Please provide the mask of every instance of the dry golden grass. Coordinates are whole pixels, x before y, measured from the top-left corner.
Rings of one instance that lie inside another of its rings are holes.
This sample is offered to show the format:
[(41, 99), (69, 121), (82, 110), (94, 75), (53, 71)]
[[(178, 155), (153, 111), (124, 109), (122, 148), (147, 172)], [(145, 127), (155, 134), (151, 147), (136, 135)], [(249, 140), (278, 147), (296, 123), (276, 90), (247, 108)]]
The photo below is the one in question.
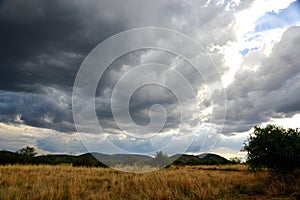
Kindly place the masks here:
[[(26, 199), (30, 200), (39, 199), (130, 199), (216, 199), (269, 199), (273, 196), (282, 197), (282, 199), (293, 199), (287, 197), (287, 191), (292, 189), (277, 181), (270, 182), (268, 175), (264, 172), (255, 174), (246, 172), (245, 166), (231, 166), (239, 171), (225, 171), (226, 166), (215, 166), (216, 170), (208, 170), (208, 165), (204, 171), (203, 166), (187, 167), (172, 167), (149, 173), (143, 174), (134, 174), (122, 172), (107, 168), (96, 168), (74, 167), (65, 165), (57, 166), (23, 166), (16, 165), (12, 166), (0, 166), (0, 199)], [(294, 191), (299, 190), (300, 181), (296, 181)]]
[(245, 171), (243, 172), (247, 171), (248, 168), (247, 165), (243, 164), (238, 164), (232, 165), (234, 164), (230, 164), (226, 165), (204, 165), (194, 166), (193, 168), (201, 170), (212, 170), (229, 171)]

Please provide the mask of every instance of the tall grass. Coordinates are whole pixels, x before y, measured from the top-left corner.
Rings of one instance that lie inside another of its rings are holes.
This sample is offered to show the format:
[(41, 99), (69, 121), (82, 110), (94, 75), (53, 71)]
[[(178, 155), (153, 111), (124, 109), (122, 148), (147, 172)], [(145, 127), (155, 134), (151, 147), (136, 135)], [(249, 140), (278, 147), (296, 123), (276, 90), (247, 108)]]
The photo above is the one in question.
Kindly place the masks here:
[[(149, 173), (143, 174), (134, 174), (122, 172), (107, 168), (96, 168), (74, 167), (66, 165), (56, 166), (26, 166), (15, 165), (11, 166), (0, 166), (0, 199), (18, 199), (22, 200), (47, 199), (51, 200), (68, 199), (140, 199), (234, 199), (254, 199), (257, 197), (265, 197), (267, 198), (278, 195), (289, 195), (283, 183), (274, 181), (270, 182), (269, 176), (266, 172), (258, 173), (248, 173), (245, 168), (238, 167), (239, 171), (231, 171), (221, 170), (223, 167), (216, 167), (216, 170), (201, 169), (200, 167), (172, 167)], [(294, 190), (299, 191), (300, 180), (296, 181)]]

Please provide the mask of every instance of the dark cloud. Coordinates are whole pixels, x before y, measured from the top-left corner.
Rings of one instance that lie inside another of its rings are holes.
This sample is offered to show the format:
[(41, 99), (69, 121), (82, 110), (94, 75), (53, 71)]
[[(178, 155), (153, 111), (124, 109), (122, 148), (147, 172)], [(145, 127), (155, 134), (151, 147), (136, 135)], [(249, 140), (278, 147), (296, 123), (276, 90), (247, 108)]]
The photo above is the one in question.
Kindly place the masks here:
[[(9, 91), (13, 93), (2, 93), (2, 98), (9, 96), (9, 100), (3, 99), (4, 105), (1, 120), (7, 122), (15, 116), (20, 114), (24, 123), (31, 126), (51, 128), (62, 131), (68, 131), (73, 130), (73, 126), (69, 126), (71, 122), (71, 107), (60, 110), (56, 107), (59, 102), (47, 103), (46, 99), (53, 94), (44, 88), (56, 88), (69, 96), (67, 104), (71, 104), (70, 92), (74, 83), (75, 77), (81, 63), (87, 54), (97, 45), (105, 39), (121, 31), (131, 28), (149, 26), (160, 26), (191, 31), (171, 22), (177, 18), (184, 21), (191, 21), (184, 27), (194, 26), (193, 17), (186, 12), (193, 4), (185, 4), (180, 1), (160, 2), (146, 2), (134, 0), (125, 2), (121, 1), (85, 1), (73, 0), (66, 2), (56, 0), (52, 2), (32, 0), (25, 2), (18, 0), (4, 1), (0, 9), (0, 90)], [(104, 76), (99, 89), (99, 95), (105, 102), (99, 106), (99, 116), (103, 125), (109, 128), (118, 128), (112, 122), (112, 116), (109, 105), (110, 96), (104, 96), (102, 92), (112, 88), (122, 73), (122, 66), (126, 64), (133, 66), (141, 63), (142, 51), (137, 56), (121, 59), (119, 69), (117, 64), (112, 66)], [(141, 102), (132, 103), (132, 114), (138, 109), (146, 109), (157, 100), (167, 106), (169, 99), (167, 95), (158, 99), (148, 100), (143, 106)], [(158, 62), (169, 64), (174, 55), (164, 55), (160, 52), (151, 56)], [(168, 123), (169, 128), (178, 121), (175, 116), (170, 116)], [(41, 120), (44, 115), (54, 119), (53, 123), (47, 123)], [(190, 81), (193, 74), (187, 71)], [(15, 98), (18, 102), (19, 106), (14, 103)], [(142, 119), (149, 117), (143, 115)], [(26, 107), (27, 103), (31, 105)]]
[[(250, 6), (253, 1), (242, 1), (238, 7), (233, 1), (226, 1), (217, 5), (214, 0), (207, 4), (196, 1), (183, 1), (179, 0), (165, 1), (151, 1), (129, 0), (124, 1), (110, 0), (94, 0), (86, 1), (76, 0), (62, 1), (58, 0), (48, 1), (30, 0), (25, 2), (20, 0), (7, 0), (0, 3), (0, 121), (7, 123), (23, 123), (31, 126), (47, 128), (71, 133), (74, 129), (71, 106), (71, 93), (76, 74), (82, 61), (93, 48), (107, 38), (119, 32), (133, 28), (151, 26), (170, 28), (183, 32), (196, 39), (205, 50), (214, 45), (221, 47), (236, 39), (235, 10), (241, 10)], [(254, 125), (267, 121), (272, 117), (290, 116), (299, 111), (299, 46), (299, 28), (291, 28), (284, 35), (280, 43), (274, 46), (273, 52), (269, 58), (264, 59), (261, 53), (248, 53), (245, 58), (244, 67), (256, 61), (262, 67), (256, 72), (242, 68), (237, 74), (233, 83), (226, 89), (228, 105), (227, 114), (223, 133), (240, 132), (250, 129)], [(119, 129), (114, 122), (110, 102), (113, 87), (121, 77), (133, 67), (145, 62), (156, 62), (170, 66), (176, 60), (171, 53), (146, 50), (128, 54), (115, 61), (106, 71), (100, 81), (96, 96), (96, 105), (100, 123), (107, 131), (119, 133)], [(151, 87), (141, 88), (134, 93), (129, 106), (133, 119), (137, 124), (146, 125), (149, 121), (149, 108), (154, 104), (160, 104), (164, 106), (169, 114), (166, 123), (166, 130), (177, 128), (180, 120), (177, 100), (171, 92)], [(195, 119), (194, 112), (199, 109), (204, 109), (216, 103), (222, 106), (215, 108), (211, 121), (221, 126), (223, 119), (223, 115), (225, 111), (223, 105), (222, 92), (215, 90), (212, 95), (213, 103), (208, 95), (203, 97), (197, 108), (192, 105), (185, 105), (186, 118), (191, 118), (190, 123), (184, 126), (192, 126), (199, 123), (201, 119)], [(202, 72), (207, 79), (205, 80), (190, 66), (182, 60), (175, 68), (187, 79), (196, 90), (200, 90), (207, 80), (211, 85), (219, 79), (209, 63), (201, 63), (203, 67)], [(223, 55), (215, 50), (211, 56), (217, 68), (222, 75), (226, 69)], [(164, 82), (176, 86), (179, 81), (167, 75)], [(181, 47), (188, 52), (190, 47)], [(224, 11), (227, 5), (230, 11)], [(49, 145), (42, 141), (40, 145)], [(136, 75), (137, 80), (141, 75)]]
[[(66, 132), (75, 131), (70, 105), (66, 101), (64, 105), (59, 99), (55, 99), (55, 101), (48, 96), (26, 93), (2, 92), (0, 94), (0, 121), (8, 123), (23, 123), (30, 126), (37, 127), (53, 129)], [(60, 98), (57, 96), (53, 98)]]
[(27, 88), (23, 86), (36, 84), (49, 85), (54, 85), (62, 87), (72, 87), (76, 73), (83, 59), (92, 48), (108, 37), (124, 29), (122, 25), (115, 21), (108, 20), (105, 15), (101, 16), (95, 21), (95, 7), (91, 6), (86, 6), (76, 1), (63, 2), (61, 1), (42, 2), (33, 0), (26, 2), (14, 0), (4, 2), (0, 10), (0, 41), (1, 45), (0, 50), (1, 57), (0, 64), (0, 89), (5, 90), (16, 90), (21, 91), (29, 89), (32, 90), (39, 89), (34, 87)]
[[(228, 23), (234, 19), (234, 16), (228, 12), (224, 12), (224, 5), (217, 6), (209, 6), (204, 9), (201, 4), (195, 2), (185, 3), (181, 1), (170, 1), (148, 2), (133, 0), (124, 2), (115, 0), (111, 1), (106, 0), (100, 1), (93, 0), (87, 1), (72, 0), (67, 2), (63, 2), (58, 0), (50, 1), (42, 1), (32, 0), (25, 2), (19, 0), (3, 1), (3, 3), (0, 9), (0, 53), (1, 57), (0, 62), (0, 90), (10, 90), (20, 91), (28, 90), (33, 91), (40, 89), (31, 85), (37, 84), (48, 85), (63, 87), (71, 87), (80, 64), (84, 58), (95, 46), (108, 37), (125, 30), (137, 27), (154, 26), (165, 27), (179, 30), (191, 35), (196, 34), (198, 28), (202, 29), (201, 39), (200, 44), (205, 46), (212, 42), (223, 43), (224, 45), (232, 34), (228, 33), (224, 34), (208, 34), (206, 33), (216, 32), (222, 27), (227, 27)], [(224, 22), (217, 21), (221, 18)], [(201, 12), (197, 10), (201, 8)]]
[[(153, 75), (157, 76), (157, 80), (165, 83), (165, 86), (156, 84), (150, 84), (144, 85), (138, 88), (131, 95), (128, 107), (129, 111), (134, 122), (140, 126), (144, 126), (150, 123), (151, 120), (149, 114), (151, 106), (155, 104), (161, 105), (166, 109), (167, 117), (163, 131), (165, 131), (179, 127), (181, 122), (180, 115), (181, 115), (179, 101), (178, 97), (175, 95), (184, 96), (185, 91), (181, 91), (181, 93), (175, 94), (167, 87), (171, 85), (184, 84), (179, 82), (170, 73), (168, 77), (168, 71), (156, 71), (150, 68), (143, 70), (143, 75), (139, 74), (130, 75), (136, 79), (130, 79), (123, 84), (127, 85), (129, 89), (132, 82), (141, 79), (146, 79)], [(171, 66), (174, 58), (174, 55), (167, 52), (152, 50), (147, 50), (143, 51), (133, 52), (123, 56), (113, 63), (105, 72), (100, 81), (98, 86), (96, 103), (97, 113), (100, 119), (99, 122), (102, 128), (106, 130), (111, 129), (113, 127), (120, 131), (114, 120), (111, 108), (112, 93), (116, 92), (114, 89), (117, 83), (121, 78), (123, 76), (133, 72), (134, 67), (146, 63), (159, 63), (167, 66)], [(187, 62), (184, 62), (176, 68), (189, 82), (196, 92), (197, 88), (204, 85), (204, 81), (200, 74)], [(128, 94), (126, 89), (123, 94), (120, 94), (121, 99), (117, 101), (121, 104), (126, 104), (125, 98)], [(189, 112), (190, 118), (191, 119), (193, 114), (188, 107), (193, 105), (188, 105), (181, 109), (184, 112)], [(189, 120), (192, 124), (195, 121)]]

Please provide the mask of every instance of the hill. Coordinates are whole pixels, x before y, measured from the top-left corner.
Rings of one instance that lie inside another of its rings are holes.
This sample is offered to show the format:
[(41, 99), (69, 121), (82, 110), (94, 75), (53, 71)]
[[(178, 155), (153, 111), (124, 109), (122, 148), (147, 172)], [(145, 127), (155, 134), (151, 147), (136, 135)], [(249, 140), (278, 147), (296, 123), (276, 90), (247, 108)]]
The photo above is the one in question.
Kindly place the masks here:
[(178, 155), (171, 156), (171, 159), (178, 156), (180, 157), (176, 159), (173, 164), (178, 165), (204, 165), (223, 164), (228, 164), (232, 162), (223, 157), (218, 155), (209, 153), (204, 153), (206, 154), (194, 155), (188, 155), (186, 154)]
[[(107, 165), (111, 166), (121, 164), (125, 165), (140, 164), (153, 165), (154, 158), (145, 155), (133, 154), (111, 154), (113, 155), (98, 153), (86, 153), (78, 156), (72, 155), (63, 154), (41, 155), (30, 158), (13, 152), (5, 151), (0, 151), (0, 164), (14, 164), (18, 163), (23, 164), (47, 164), (51, 165), (62, 164), (71, 164), (74, 166), (95, 166), (104, 167)], [(218, 155), (209, 153), (207, 154), (193, 155), (181, 154), (183, 155), (177, 154), (170, 157), (170, 161), (173, 161), (172, 164), (177, 165), (199, 165), (222, 164), (226, 164), (230, 163), (230, 161)]]

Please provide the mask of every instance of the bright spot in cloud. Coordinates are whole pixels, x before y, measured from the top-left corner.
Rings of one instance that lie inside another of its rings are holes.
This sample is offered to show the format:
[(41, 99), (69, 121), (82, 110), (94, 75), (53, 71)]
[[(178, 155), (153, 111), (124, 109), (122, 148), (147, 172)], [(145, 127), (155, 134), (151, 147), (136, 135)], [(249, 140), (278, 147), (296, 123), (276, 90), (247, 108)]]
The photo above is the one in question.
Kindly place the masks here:
[(240, 68), (243, 61), (243, 55), (247, 54), (248, 52), (263, 49), (265, 56), (269, 56), (272, 50), (274, 44), (280, 40), (283, 34), (287, 29), (289, 27), (277, 28), (261, 31), (256, 30), (257, 24), (258, 19), (265, 15), (265, 14), (269, 12), (273, 12), (277, 13), (286, 8), (290, 6), (291, 3), (296, 0), (289, 0), (285, 1), (279, 0), (266, 0), (264, 1), (255, 1), (250, 8), (239, 12), (235, 15), (236, 17), (236, 41), (228, 42), (226, 46), (221, 48), (221, 52), (224, 53), (224, 57), (225, 63), (230, 69), (222, 76), (222, 80), (225, 87), (227, 87), (234, 79), (235, 74)]
[(266, 125), (271, 123), (272, 124), (274, 124), (287, 128), (291, 128), (295, 129), (296, 128), (300, 128), (299, 121), (300, 123), (300, 114), (295, 114), (295, 115), (289, 118), (272, 118), (269, 123), (265, 123), (263, 124)]

